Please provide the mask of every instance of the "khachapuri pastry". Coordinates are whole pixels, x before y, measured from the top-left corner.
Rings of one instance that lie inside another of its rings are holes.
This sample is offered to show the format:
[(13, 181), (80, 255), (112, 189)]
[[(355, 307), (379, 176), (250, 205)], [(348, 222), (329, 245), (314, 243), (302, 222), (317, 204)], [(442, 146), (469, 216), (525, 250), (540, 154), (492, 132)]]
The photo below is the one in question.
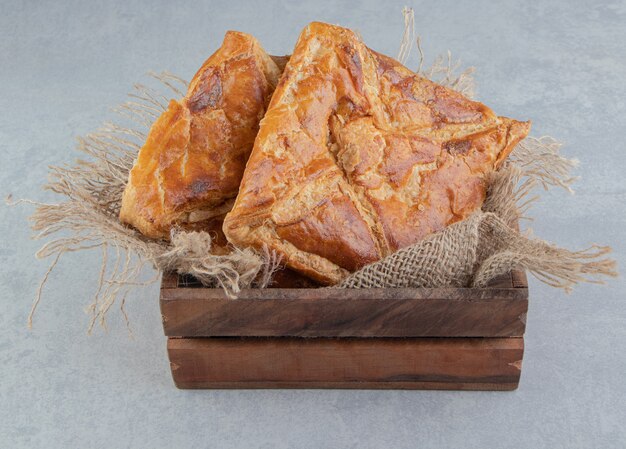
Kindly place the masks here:
[(192, 79), (185, 97), (179, 100), (171, 100), (167, 109), (154, 123), (132, 169), (123, 195), (120, 216), (121, 221), (134, 227), (147, 237), (168, 239), (171, 227), (212, 230), (220, 234), (223, 219), (234, 203), (246, 163), (259, 128), (259, 122), (264, 115), (285, 63), (284, 59), (270, 57), (253, 36), (240, 32), (228, 31), (219, 50), (209, 57)]
[(414, 73), (395, 60), (371, 50), (349, 29), (314, 21), (303, 30), (265, 113), (232, 210), (226, 216), (223, 229), (228, 240), (235, 246), (261, 248), (265, 246), (279, 253), (288, 267), (326, 284), (337, 283), (349, 273), (467, 217), (481, 206), (486, 196), (486, 177), (499, 167), (518, 142), (529, 133), (530, 124), (495, 115), (488, 107)]

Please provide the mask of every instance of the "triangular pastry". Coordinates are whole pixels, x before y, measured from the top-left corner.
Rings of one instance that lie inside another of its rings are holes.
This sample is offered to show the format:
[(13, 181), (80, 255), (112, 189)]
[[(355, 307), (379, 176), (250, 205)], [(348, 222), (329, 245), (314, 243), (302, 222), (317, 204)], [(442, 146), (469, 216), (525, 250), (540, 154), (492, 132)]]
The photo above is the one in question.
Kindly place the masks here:
[(462, 95), (417, 75), (394, 60), (370, 50), (348, 29), (321, 23), (311, 23), (301, 34), (261, 124), (233, 210), (226, 217), (223, 230), (228, 240), (238, 246), (267, 247), (280, 253), (289, 267), (327, 284), (336, 283), (349, 273), (466, 217), (482, 205), (486, 190), (485, 179), (528, 133), (530, 124), (496, 116), (489, 108)]
[(221, 232), (221, 223), (226, 212), (230, 210), (235, 199), (243, 172), (262, 118), (284, 66), (284, 61), (270, 57), (255, 38), (245, 33), (229, 31), (225, 36), (222, 46), (206, 61), (191, 81), (186, 96), (180, 100), (171, 100), (168, 108), (154, 123), (130, 173), (128, 183), (123, 195), (120, 219), (136, 228), (146, 236), (154, 238), (168, 238), (171, 227), (196, 228)]

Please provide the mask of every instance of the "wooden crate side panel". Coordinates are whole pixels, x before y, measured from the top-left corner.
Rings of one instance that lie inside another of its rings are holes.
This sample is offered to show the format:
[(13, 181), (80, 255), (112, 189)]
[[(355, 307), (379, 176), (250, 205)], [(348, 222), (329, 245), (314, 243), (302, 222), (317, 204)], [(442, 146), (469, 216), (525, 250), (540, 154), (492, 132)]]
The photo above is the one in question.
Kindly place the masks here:
[(516, 388), (519, 381), (523, 351), (523, 338), (422, 338), (400, 339), (392, 338), (346, 339), (258, 338), (169, 338), (168, 349), (174, 381), (179, 388), (387, 388), (410, 389), (469, 389), (508, 390)]
[(316, 296), (288, 297), (272, 295), (254, 298), (243, 297), (238, 299), (189, 297), (183, 291), (174, 290), (169, 293), (162, 291), (161, 309), (165, 334), (169, 336), (201, 337), (224, 336), (289, 336), (312, 337), (505, 337), (520, 336), (524, 334), (528, 301), (518, 289), (520, 296), (512, 295), (507, 292), (487, 298), (475, 298), (469, 295), (463, 298), (429, 297), (409, 291), (395, 292), (393, 296), (382, 292), (378, 295), (355, 297), (354, 292), (343, 296), (325, 296), (322, 292)]

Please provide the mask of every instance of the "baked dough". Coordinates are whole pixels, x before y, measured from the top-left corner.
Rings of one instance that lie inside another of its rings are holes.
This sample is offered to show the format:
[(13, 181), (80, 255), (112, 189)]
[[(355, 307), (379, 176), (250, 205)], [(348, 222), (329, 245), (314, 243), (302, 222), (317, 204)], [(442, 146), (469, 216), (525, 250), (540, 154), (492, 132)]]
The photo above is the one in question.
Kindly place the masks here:
[(206, 61), (191, 81), (186, 96), (180, 100), (171, 100), (168, 108), (154, 123), (130, 173), (128, 183), (123, 195), (120, 216), (121, 221), (131, 225), (148, 237), (168, 239), (172, 226), (215, 231), (220, 245), (221, 224), (224, 216), (232, 207), (258, 128), (282, 70), (276, 63), (284, 65), (283, 58), (272, 59), (254, 37), (244, 33), (229, 31), (225, 36), (222, 46)]
[(482, 205), (486, 191), (485, 176), (499, 166), (518, 142), (528, 134), (530, 124), (497, 116), (484, 105), (415, 74), (396, 61), (369, 49), (348, 29), (321, 23), (311, 23), (301, 34), (261, 124), (233, 210), (226, 217), (223, 230), (228, 240), (237, 246), (260, 248), (265, 245), (281, 254), (289, 267), (326, 284), (336, 283), (349, 273), (466, 217)]

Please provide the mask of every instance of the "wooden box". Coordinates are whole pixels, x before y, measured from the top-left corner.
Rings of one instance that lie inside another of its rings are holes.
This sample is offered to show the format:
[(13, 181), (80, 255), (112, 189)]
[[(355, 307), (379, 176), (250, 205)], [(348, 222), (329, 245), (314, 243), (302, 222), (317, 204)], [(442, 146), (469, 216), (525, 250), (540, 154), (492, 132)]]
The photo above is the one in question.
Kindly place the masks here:
[(164, 274), (161, 289), (161, 308), (173, 378), (178, 388), (318, 388), (512, 390), (518, 387), (523, 353), (523, 338), (528, 301), (527, 281), (524, 272), (513, 272), (494, 281), (488, 288), (376, 289), (343, 290), (328, 288), (275, 288), (243, 291), (237, 299), (228, 299), (220, 289), (204, 288), (174, 274)]

